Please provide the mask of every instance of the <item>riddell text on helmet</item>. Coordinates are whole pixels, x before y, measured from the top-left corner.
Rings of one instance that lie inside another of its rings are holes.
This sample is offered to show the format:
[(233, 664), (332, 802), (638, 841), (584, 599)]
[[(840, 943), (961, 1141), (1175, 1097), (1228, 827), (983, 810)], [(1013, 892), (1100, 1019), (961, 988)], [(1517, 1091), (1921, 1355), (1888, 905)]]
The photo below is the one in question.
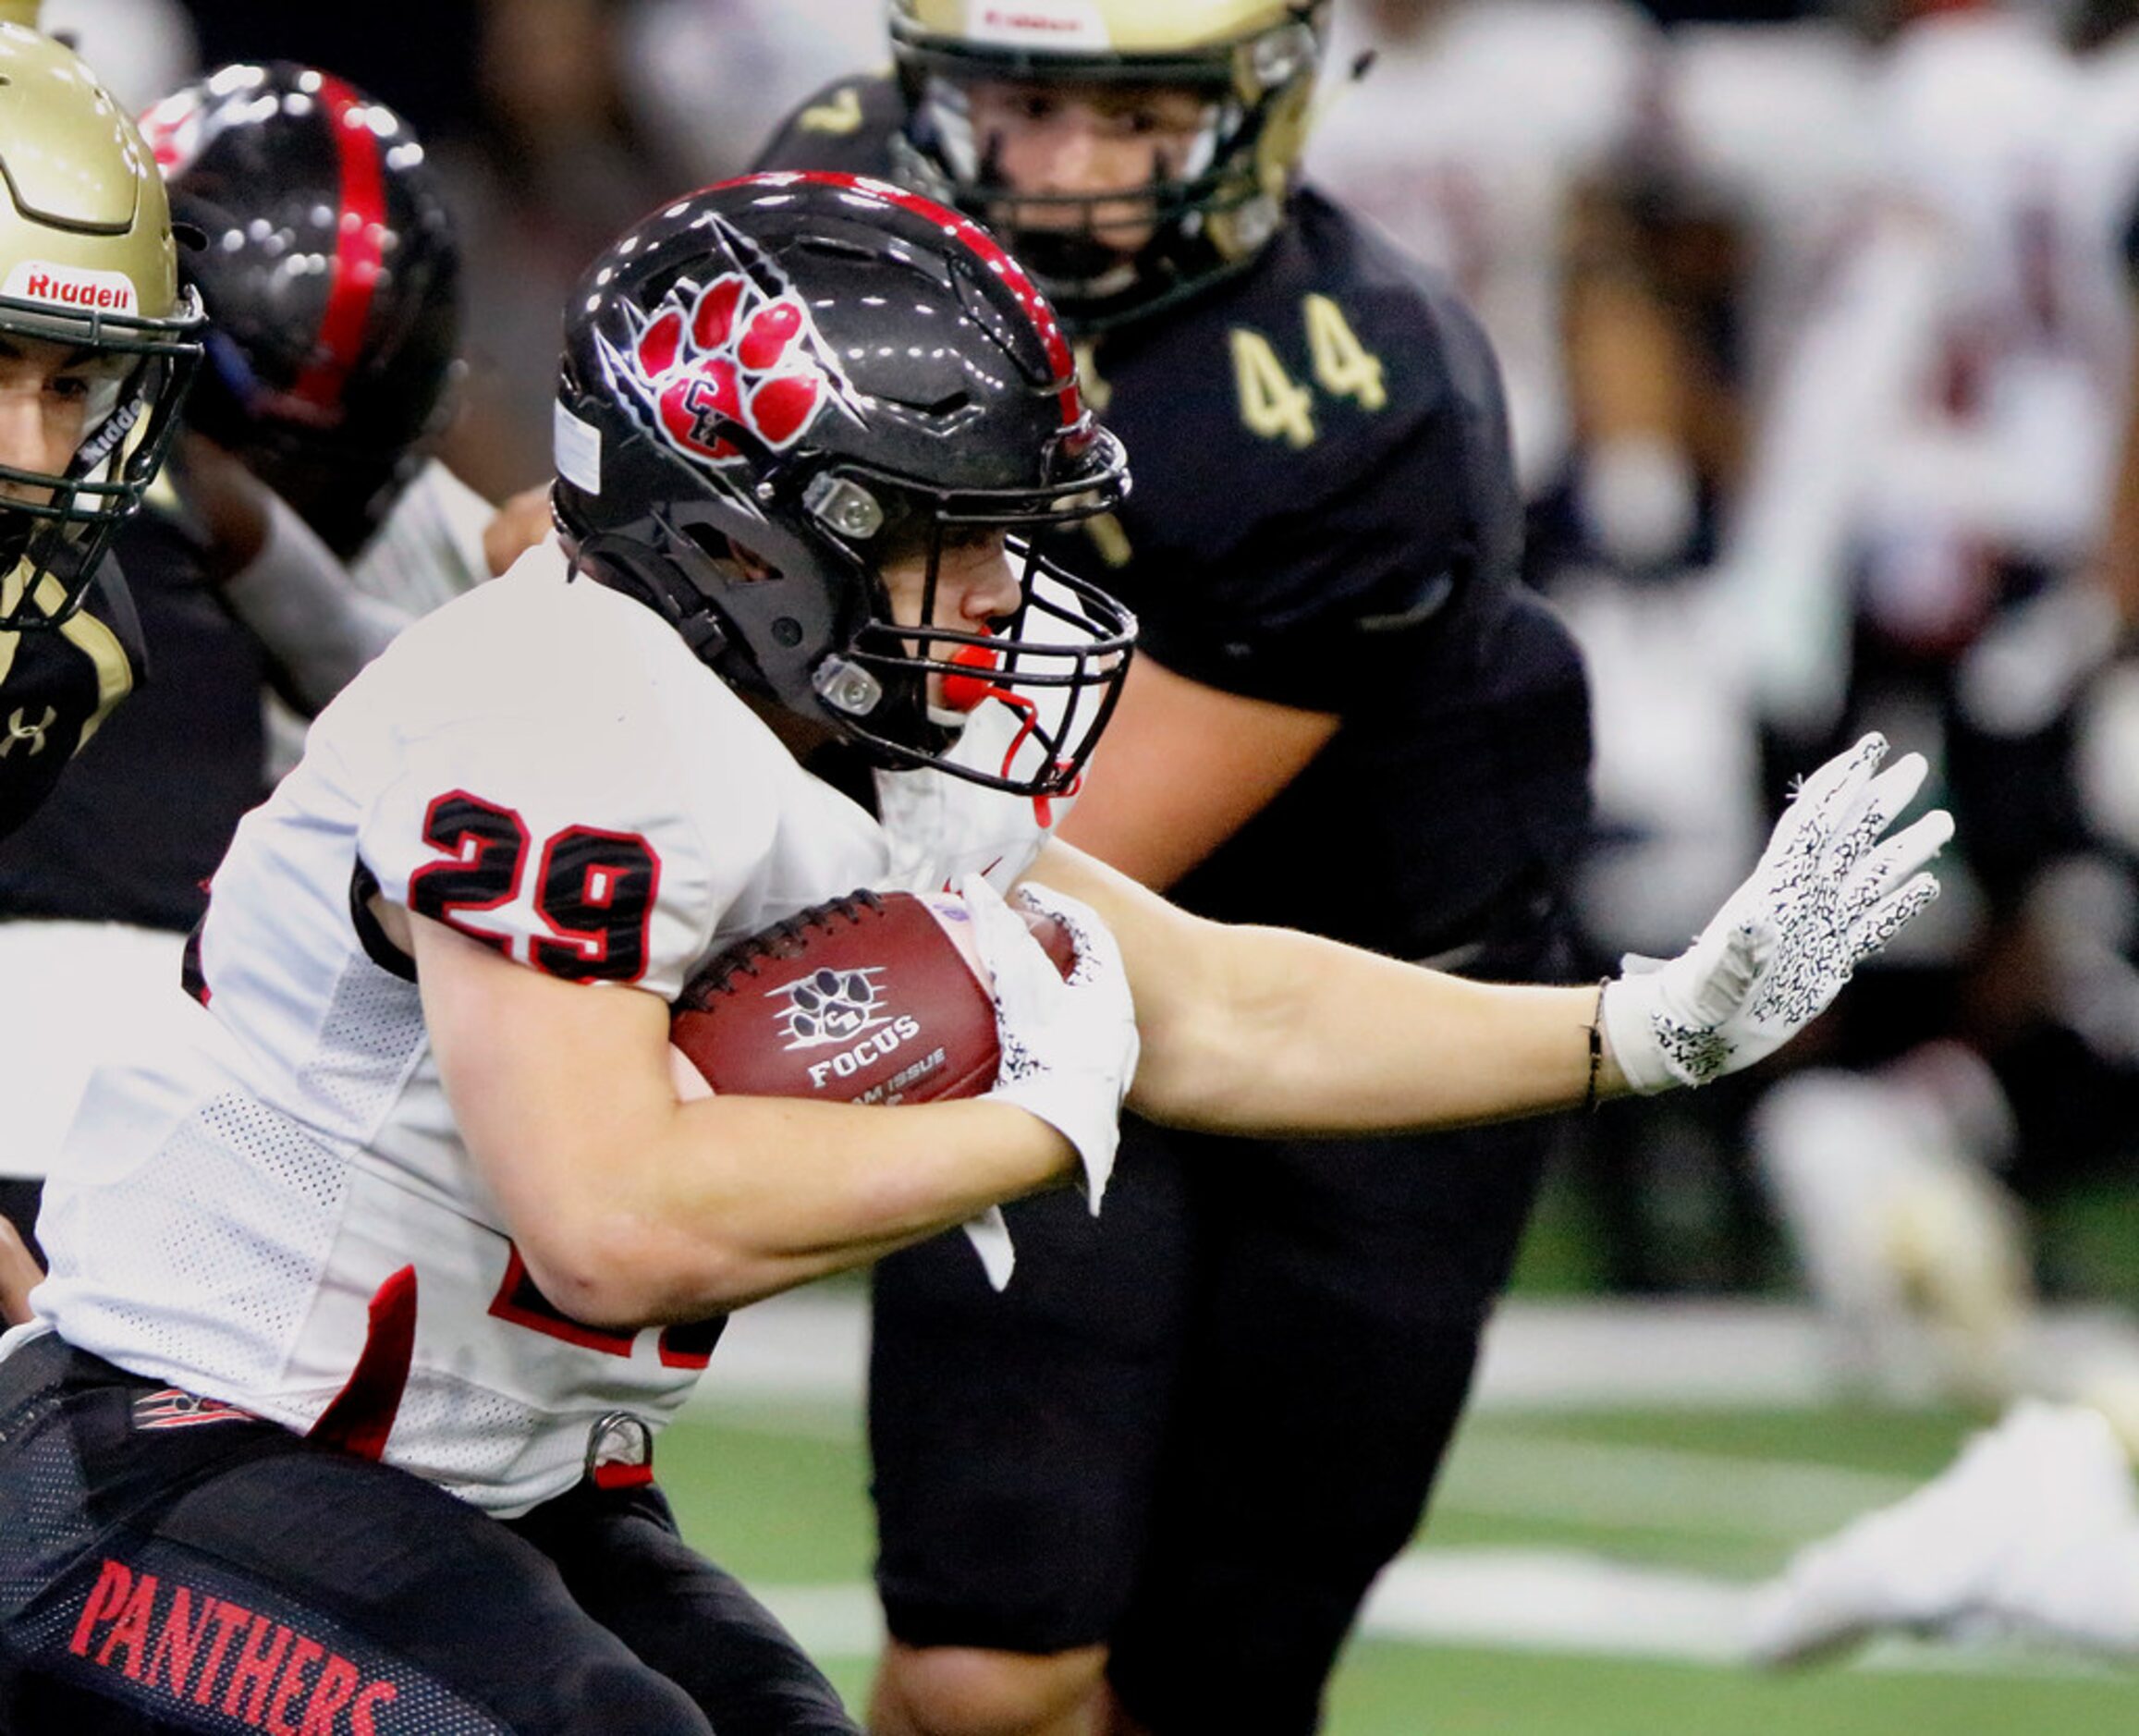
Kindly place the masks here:
[(0, 294), (92, 312), (134, 312), (137, 303), (133, 282), (119, 273), (70, 271), (29, 261), (13, 270)]

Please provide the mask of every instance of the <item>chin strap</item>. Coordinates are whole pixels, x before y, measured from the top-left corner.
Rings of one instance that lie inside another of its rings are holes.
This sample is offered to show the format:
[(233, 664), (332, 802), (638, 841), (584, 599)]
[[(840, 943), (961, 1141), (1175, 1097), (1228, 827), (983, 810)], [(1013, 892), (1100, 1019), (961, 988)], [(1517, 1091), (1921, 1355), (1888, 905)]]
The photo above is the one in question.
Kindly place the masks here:
[[(942, 698), (946, 709), (969, 714), (991, 697), (1018, 714), (1021, 724), (1003, 757), (999, 774), (1008, 779), (1018, 752), (1039, 727), (1036, 702), (987, 679), (1001, 667), (1001, 653), (989, 645), (969, 644), (957, 648), (948, 661), (973, 674), (953, 674), (943, 677)], [(1052, 829), (1052, 797), (1037, 794), (1031, 797), (1036, 823), (1044, 829)], [(1073, 800), (1082, 785), (1082, 772), (1058, 794)]]

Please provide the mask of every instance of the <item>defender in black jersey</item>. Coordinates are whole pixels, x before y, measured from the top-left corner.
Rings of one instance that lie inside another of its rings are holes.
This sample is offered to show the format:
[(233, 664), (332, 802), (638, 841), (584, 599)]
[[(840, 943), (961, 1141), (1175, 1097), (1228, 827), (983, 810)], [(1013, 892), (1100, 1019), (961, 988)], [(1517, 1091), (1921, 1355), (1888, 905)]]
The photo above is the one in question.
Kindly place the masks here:
[(19, 23), (0, 23), (0, 837), (15, 830), (46, 799), (65, 767), (140, 679), (144, 655), (133, 608), (106, 552), (157, 470), (198, 349), (199, 299), (178, 285), (173, 234), (161, 177), (138, 129), (72, 52)]
[[(1561, 894), (1589, 822), (1587, 695), (1579, 654), (1550, 610), (1517, 582), (1522, 525), (1495, 363), (1478, 326), (1444, 282), (1292, 177), (1326, 9), (1314, 4), (1032, 6), (1010, 9), (895, 0), (896, 76), (836, 85), (803, 105), (763, 156), (763, 166), (888, 173), (989, 221), (1047, 288), (1078, 342), (1084, 386), (1137, 458), (1137, 488), (1117, 512), (1057, 539), (1056, 553), (1132, 604), (1144, 647), (1066, 835), (1209, 917), (1300, 927), (1487, 979), (1551, 981), (1562, 972)], [(877, 1268), (871, 1404), (881, 1591), (893, 1637), (871, 1716), (879, 1732), (1070, 1730), (1115, 1701), (1154, 1736), (1312, 1730), (1333, 1659), (1374, 1574), (1410, 1537), (1464, 1400), (1483, 1323), (1508, 1270), (1550, 1136), (1536, 1124), (1393, 1141), (1225, 1143), (1131, 1122), (1103, 1225), (1061, 1197), (1010, 1207), (1019, 1276), (998, 1298), (950, 1241), (898, 1254)]]

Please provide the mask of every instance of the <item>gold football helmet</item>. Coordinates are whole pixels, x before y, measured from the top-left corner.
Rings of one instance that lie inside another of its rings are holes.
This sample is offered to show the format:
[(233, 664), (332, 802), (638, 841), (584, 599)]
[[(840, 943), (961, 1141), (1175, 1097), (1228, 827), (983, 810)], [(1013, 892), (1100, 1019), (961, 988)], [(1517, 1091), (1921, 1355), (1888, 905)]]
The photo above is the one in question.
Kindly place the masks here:
[[(1090, 331), (1147, 313), (1246, 263), (1277, 232), (1306, 138), (1313, 85), (1326, 37), (1328, 0), (889, 0), (890, 34), (909, 120), (896, 148), (901, 175), (927, 192), (997, 226), (1070, 324)], [(1018, 86), (1158, 86), (1191, 91), (1203, 100), (1201, 132), (1170, 177), (1155, 164), (1148, 183), (1099, 197), (1021, 191), (1005, 184), (996, 165), (1001, 141), (979, 135), (968, 96), (982, 83)], [(1144, 202), (1149, 237), (1129, 256), (1108, 241), (1099, 207), (1120, 211), (1124, 196)]]
[(155, 160), (133, 122), (70, 50), (20, 24), (0, 20), (0, 358), (7, 394), (37, 394), (36, 437), (18, 436), (26, 417), (10, 411), (0, 445), (0, 630), (54, 626), (74, 614), (118, 524), (135, 509), (160, 463), (195, 361), (203, 315), (197, 295), (180, 287), (164, 183)]

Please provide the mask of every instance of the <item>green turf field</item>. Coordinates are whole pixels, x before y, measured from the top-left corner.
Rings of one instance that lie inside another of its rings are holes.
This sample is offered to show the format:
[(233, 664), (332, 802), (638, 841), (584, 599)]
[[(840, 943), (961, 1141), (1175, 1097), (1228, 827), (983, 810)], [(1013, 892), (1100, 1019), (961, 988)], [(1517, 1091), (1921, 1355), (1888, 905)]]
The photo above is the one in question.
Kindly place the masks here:
[[(2012, 1736), (2042, 1730), (2074, 1736), (2139, 1731), (2139, 1671), (2127, 1675), (2066, 1655), (2009, 1646), (1972, 1650), (1888, 1641), (1847, 1667), (1775, 1681), (1725, 1662), (1734, 1598), (1744, 1584), (1780, 1564), (1793, 1545), (1901, 1492), (1946, 1462), (1970, 1420), (1956, 1415), (1837, 1411), (1491, 1412), (1473, 1417), (1446, 1474), (1430, 1545), (1416, 1547), (1385, 1584), (1333, 1687), (1330, 1736), (1423, 1736), (1426, 1732), (1513, 1732), (1520, 1736), (1667, 1736), (1778, 1732), (1786, 1736)], [(680, 1422), (662, 1441), (662, 1475), (692, 1537), (766, 1595), (857, 1705), (875, 1641), (874, 1608), (865, 1583), (871, 1545), (859, 1420), (850, 1402), (723, 1400)]]

